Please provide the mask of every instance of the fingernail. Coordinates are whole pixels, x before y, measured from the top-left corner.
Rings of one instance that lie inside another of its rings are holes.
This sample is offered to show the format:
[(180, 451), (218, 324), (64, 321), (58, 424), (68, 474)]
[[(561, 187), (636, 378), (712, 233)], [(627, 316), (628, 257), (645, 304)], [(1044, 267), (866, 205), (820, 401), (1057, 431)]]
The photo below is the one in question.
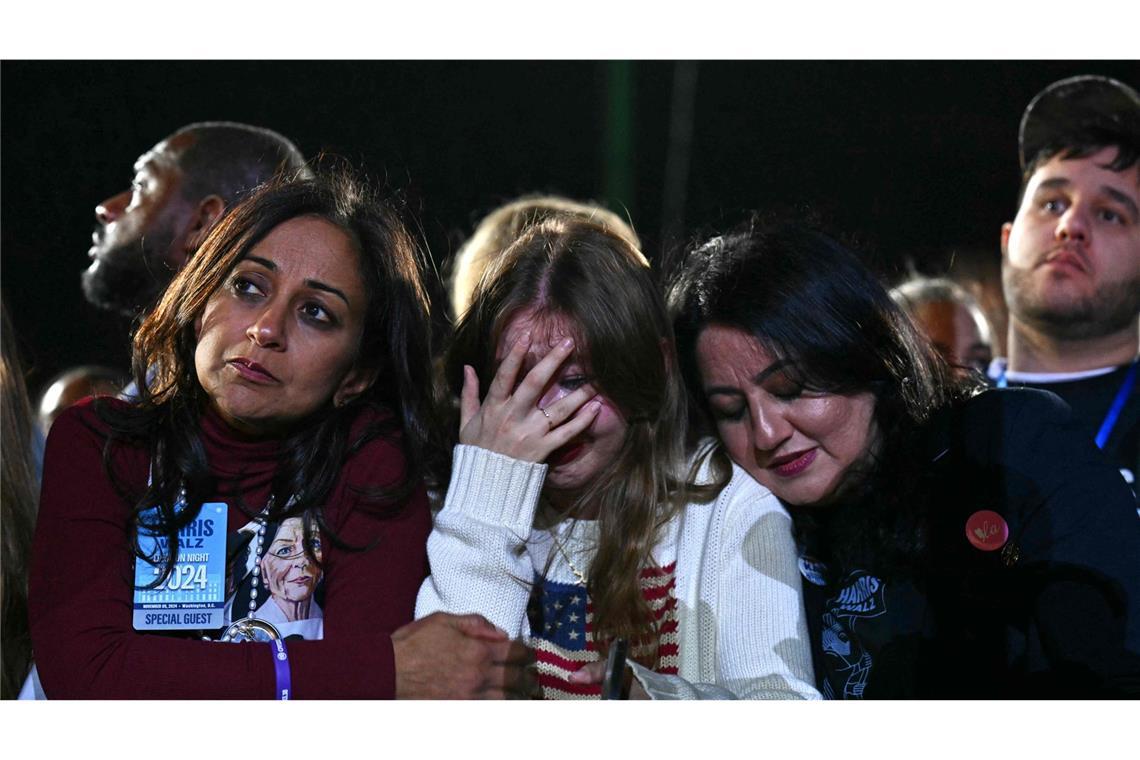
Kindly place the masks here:
[(572, 348), (574, 344), (574, 341), (572, 337), (567, 337), (562, 341), (561, 346), (564, 348)]

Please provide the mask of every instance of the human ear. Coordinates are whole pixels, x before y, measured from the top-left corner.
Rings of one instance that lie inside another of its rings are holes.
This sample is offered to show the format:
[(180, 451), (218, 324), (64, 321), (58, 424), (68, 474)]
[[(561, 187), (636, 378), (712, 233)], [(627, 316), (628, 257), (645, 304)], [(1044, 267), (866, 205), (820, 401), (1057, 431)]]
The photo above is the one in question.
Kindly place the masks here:
[(225, 212), (226, 206), (222, 198), (216, 195), (209, 195), (199, 201), (196, 208), (189, 221), (183, 237), (184, 241), (180, 265), (184, 265), (193, 255), (204, 241), (209, 232)]
[(369, 389), (378, 377), (379, 368), (368, 368), (354, 367), (347, 374), (333, 396), (333, 404), (338, 407), (346, 404)]
[(1003, 261), (1008, 258), (1008, 244), (1012, 226), (1012, 222), (1007, 222), (1002, 225), (1000, 235), (1000, 243), (1001, 253)]

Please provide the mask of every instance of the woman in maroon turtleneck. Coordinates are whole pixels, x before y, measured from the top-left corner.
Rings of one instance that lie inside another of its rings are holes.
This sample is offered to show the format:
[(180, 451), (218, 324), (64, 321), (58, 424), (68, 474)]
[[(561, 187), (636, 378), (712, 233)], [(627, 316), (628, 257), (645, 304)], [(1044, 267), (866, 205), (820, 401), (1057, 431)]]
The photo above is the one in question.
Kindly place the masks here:
[[(415, 245), (394, 213), (342, 174), (275, 183), (237, 206), (209, 236), (134, 337), (134, 370), (141, 395), (133, 402), (105, 399), (82, 402), (57, 419), (47, 445), (42, 500), (30, 580), (31, 627), (40, 680), (48, 698), (334, 698), (415, 696), (414, 683), (440, 683), (440, 678), (414, 670), (430, 659), (419, 650), (495, 647), (499, 687), (511, 679), (501, 663), (516, 654), (495, 630), (472, 618), (441, 618), (408, 626), (426, 566), (425, 543), (431, 524), (422, 478), (434, 469), (433, 414), (429, 396), (428, 312)], [(155, 607), (155, 579), (161, 587), (224, 595), (228, 604), (198, 631), (184, 608)], [(199, 527), (211, 509), (226, 513), (225, 541), (213, 540), (225, 570), (224, 591), (209, 592), (206, 572), (210, 530)], [(266, 613), (273, 594), (313, 597), (300, 621)], [(232, 624), (243, 618), (258, 618), (253, 633)], [(318, 566), (319, 572), (289, 570), (288, 563)], [(155, 553), (154, 544), (179, 546), (178, 552)], [(298, 541), (277, 540), (299, 526)], [(172, 619), (181, 630), (162, 629)]]

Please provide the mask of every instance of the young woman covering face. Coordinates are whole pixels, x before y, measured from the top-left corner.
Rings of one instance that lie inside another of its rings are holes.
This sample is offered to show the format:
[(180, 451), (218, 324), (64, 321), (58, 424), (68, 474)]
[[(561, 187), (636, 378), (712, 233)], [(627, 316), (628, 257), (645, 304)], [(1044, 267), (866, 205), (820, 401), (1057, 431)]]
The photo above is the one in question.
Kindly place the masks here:
[(826, 698), (960, 697), (1117, 695), (1133, 693), (1140, 682), (1140, 580), (1134, 558), (1140, 555), (1140, 528), (1127, 486), (1056, 397), (1034, 391), (982, 391), (974, 379), (954, 376), (857, 257), (826, 237), (794, 226), (754, 227), (710, 241), (690, 254), (670, 289), (679, 353), (687, 382), (713, 419), (724, 448), (734, 461), (788, 505), (795, 523), (817, 682)]
[(526, 308), (510, 320), (500, 339), (496, 354), (501, 369), (508, 356), (511, 360), (510, 369), (521, 352), (523, 358), (517, 374), (524, 378), (550, 355), (546, 366), (553, 366), (559, 357), (566, 356), (535, 402), (536, 410), (544, 413), (538, 425), (550, 427), (554, 414), (573, 409), (581, 399), (590, 399), (580, 423), (587, 425), (578, 432), (579, 423), (564, 429), (555, 441), (572, 432), (574, 436), (541, 459), (548, 465), (544, 487), (546, 499), (568, 510), (588, 486), (620, 452), (629, 425), (612, 400), (596, 393), (590, 382), (588, 358), (575, 351), (573, 334), (565, 318), (556, 315), (542, 316), (533, 308)]
[[(477, 289), (447, 354), (446, 371), (461, 402), (450, 488), (428, 544), (432, 570), (417, 599), (417, 617), (438, 610), (480, 613), (513, 636), (528, 637), (536, 652), (542, 696), (550, 698), (598, 696), (603, 658), (616, 638), (628, 639), (638, 681), (634, 694), (669, 698), (711, 696), (779, 697), (813, 696), (799, 588), (794, 571), (788, 519), (772, 496), (727, 464), (686, 451), (686, 409), (665, 309), (643, 257), (622, 238), (588, 221), (557, 217), (529, 228), (493, 263)], [(781, 610), (760, 633), (755, 620)]]

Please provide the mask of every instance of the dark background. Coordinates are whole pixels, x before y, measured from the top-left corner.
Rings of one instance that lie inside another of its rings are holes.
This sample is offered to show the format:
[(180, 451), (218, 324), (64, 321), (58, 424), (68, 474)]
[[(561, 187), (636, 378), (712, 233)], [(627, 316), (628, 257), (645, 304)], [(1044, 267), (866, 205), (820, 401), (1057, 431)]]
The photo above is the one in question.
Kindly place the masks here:
[(1098, 73), (1140, 84), (1136, 62), (799, 62), (447, 62), (5, 61), (0, 65), (2, 290), (23, 349), (33, 394), (57, 371), (83, 362), (127, 367), (130, 321), (88, 306), (79, 290), (97, 202), (128, 187), (136, 157), (178, 127), (196, 120), (223, 119), (268, 126), (292, 138), (308, 157), (323, 151), (346, 158), (406, 198), (435, 260), (442, 265), (487, 210), (522, 193), (544, 191), (603, 202), (631, 218), (651, 258), (695, 235), (720, 230), (744, 218), (748, 209), (811, 205), (834, 230), (851, 235), (888, 279), (901, 273), (908, 257), (927, 272), (997, 261), (999, 226), (1013, 215), (1019, 179), (1016, 136), (1021, 113), (1030, 98), (1052, 80), (1079, 73)]

